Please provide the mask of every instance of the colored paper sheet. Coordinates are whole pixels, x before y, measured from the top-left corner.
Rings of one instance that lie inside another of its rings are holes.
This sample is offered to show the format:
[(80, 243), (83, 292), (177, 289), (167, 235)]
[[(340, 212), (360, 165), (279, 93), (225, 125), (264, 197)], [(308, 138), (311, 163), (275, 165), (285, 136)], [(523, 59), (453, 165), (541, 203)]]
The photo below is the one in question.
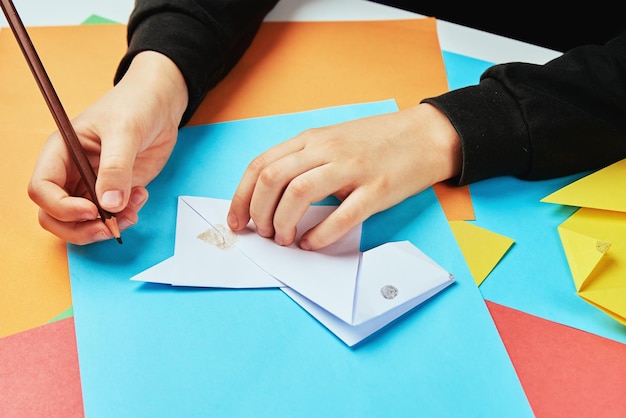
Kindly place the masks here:
[(112, 24), (119, 23), (104, 17), (97, 15), (91, 15), (81, 23), (86, 24)]
[[(36, 27), (28, 28), (30, 35), (51, 80), (70, 118), (74, 117), (112, 87), (113, 75), (118, 63), (126, 48), (126, 26), (116, 24), (102, 24), (52, 27)], [(0, 50), (2, 54), (0, 97), (0, 120), (2, 128), (41, 133), (43, 137), (36, 145), (38, 149), (46, 138), (56, 127), (43, 98), (10, 30), (1, 30), (0, 35)]]
[[(72, 304), (69, 285), (65, 244), (41, 228), (37, 220), (37, 209), (27, 196), (27, 185), (40, 149), (47, 137), (55, 128), (54, 122), (39, 90), (10, 30), (2, 29), (0, 33), (0, 133), (3, 161), (0, 167), (0, 188), (6, 198), (0, 200), (0, 226), (6, 238), (0, 241), (0, 251), (6, 255), (0, 264), (0, 337), (8, 335), (44, 324)], [(118, 25), (99, 25), (78, 27), (40, 27), (29, 29), (33, 41), (60, 97), (70, 116), (74, 116), (110, 87), (116, 63), (125, 48), (125, 28)]]
[(558, 229), (576, 289), (579, 296), (620, 323), (626, 326), (626, 279), (626, 200), (623, 188), (626, 177), (626, 158), (583, 177), (544, 197), (541, 202), (547, 202), (582, 207), (578, 211), (560, 225)]
[(477, 285), (480, 286), (501, 259), (507, 252), (514, 242), (511, 238), (486, 230), (466, 221), (450, 221), (451, 228), (469, 267), (471, 273)]
[(73, 319), (67, 318), (0, 339), (0, 416), (7, 418), (37, 418), (41, 417), (62, 418), (83, 418), (83, 407)]
[(587, 303), (577, 295), (575, 287), (557, 229), (578, 208), (539, 202), (542, 198), (582, 177), (583, 173), (566, 177), (542, 181), (525, 181), (507, 177), (485, 180), (472, 185), (472, 199), (476, 213), (476, 225), (512, 238), (516, 243), (482, 284), (480, 290), (485, 299), (546, 319), (621, 342), (626, 342), (626, 328), (599, 310)]
[(265, 22), (248, 50), (238, 64), (222, 82), (209, 93), (191, 121), (191, 125), (286, 113), (339, 105), (390, 99), (395, 99), (400, 109), (418, 104), (421, 99), (447, 91), (447, 82), (434, 19), (430, 18), (386, 21), (292, 22)]
[(468, 185), (462, 186), (456, 186), (452, 185), (447, 182), (443, 182), (433, 185), (433, 189), (437, 197), (441, 204), (447, 219), (451, 221), (468, 221), (475, 220), (475, 216), (471, 200), (470, 189)]
[(430, 189), (366, 221), (360, 246), (365, 250), (387, 242), (408, 239), (457, 277), (455, 284), (439, 295), (353, 348), (348, 348), (279, 289), (251, 290), (176, 287), (128, 280), (134, 275), (173, 255), (177, 201), (180, 194), (229, 199), (249, 159), (260, 151), (306, 128), (391, 111), (396, 107), (389, 101), (183, 128), (170, 162), (150, 186), (151, 197), (140, 214), (141, 221), (125, 233), (123, 247), (112, 241), (86, 246), (68, 246), (77, 338), (86, 416), (147, 416), (431, 416), (532, 417), (532, 412), (483, 300), (463, 260), (435, 194)]
[(481, 74), (494, 63), (463, 55), (447, 51), (442, 51), (442, 53), (446, 69), (449, 90), (452, 90), (472, 85), (478, 84)]
[(612, 243), (566, 228), (567, 219), (565, 223), (560, 225), (558, 229), (565, 252), (570, 268), (576, 289), (580, 291), (586, 283), (591, 281), (590, 275), (596, 268), (610, 247)]
[(67, 318), (73, 316), (73, 306), (71, 306), (65, 310), (54, 317), (48, 322), (52, 322)]
[(493, 303), (486, 302), (513, 363), (536, 417), (601, 418), (614, 418), (626, 416), (626, 404), (623, 397), (623, 389), (626, 385), (626, 345)]
[(574, 281), (577, 294), (586, 301), (626, 327), (626, 213), (587, 208), (581, 208), (558, 227), (562, 242)]
[(623, 187), (626, 183), (626, 159), (624, 159), (586, 176), (552, 193), (540, 201), (544, 202), (615, 211), (626, 212), (626, 194)]

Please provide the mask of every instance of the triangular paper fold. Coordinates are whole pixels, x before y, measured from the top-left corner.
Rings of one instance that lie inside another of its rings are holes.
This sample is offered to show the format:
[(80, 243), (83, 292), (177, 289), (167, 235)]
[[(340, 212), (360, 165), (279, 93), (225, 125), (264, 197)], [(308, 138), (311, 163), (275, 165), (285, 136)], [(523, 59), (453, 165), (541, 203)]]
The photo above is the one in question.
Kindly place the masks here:
[(586, 176), (564, 187), (545, 197), (541, 201), (543, 202), (615, 211), (626, 212), (626, 159), (623, 159), (600, 170)]
[(622, 324), (626, 325), (626, 213), (588, 208), (580, 208), (558, 227), (576, 288), (579, 296)]
[(600, 289), (593, 291), (587, 291), (579, 293), (579, 296), (617, 321), (626, 326), (626, 313), (624, 305), (626, 300), (626, 287), (624, 288)]
[(462, 252), (474, 280), (478, 286), (482, 283), (499, 262), (513, 244), (514, 240), (465, 221), (449, 221), (450, 226)]
[(603, 257), (611, 244), (593, 237), (570, 230), (561, 226), (558, 228), (563, 248), (565, 252), (577, 291), (581, 291), (590, 275)]

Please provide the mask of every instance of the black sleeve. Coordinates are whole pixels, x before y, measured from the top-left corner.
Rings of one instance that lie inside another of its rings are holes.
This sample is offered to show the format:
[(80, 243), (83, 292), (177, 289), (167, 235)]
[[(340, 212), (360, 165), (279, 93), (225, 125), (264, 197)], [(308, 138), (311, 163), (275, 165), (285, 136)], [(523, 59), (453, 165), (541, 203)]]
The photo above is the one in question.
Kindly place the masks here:
[(482, 74), (479, 84), (456, 90), (423, 101), (433, 104), (446, 114), (460, 135), (463, 151), (463, 166), (459, 184), (466, 184), (496, 176), (510, 175), (529, 180), (551, 178), (603, 167), (626, 157), (626, 31), (604, 45), (592, 45), (576, 48), (543, 65), (523, 63), (509, 63), (492, 66)]
[(224, 78), (243, 54), (254, 38), (262, 21), (278, 0), (137, 0), (128, 22), (128, 50), (120, 63), (114, 79), (116, 84), (123, 77), (135, 55), (142, 51), (150, 50), (162, 53), (174, 61), (184, 75), (189, 92), (189, 104), (181, 122), (181, 127), (189, 120), (208, 91)]

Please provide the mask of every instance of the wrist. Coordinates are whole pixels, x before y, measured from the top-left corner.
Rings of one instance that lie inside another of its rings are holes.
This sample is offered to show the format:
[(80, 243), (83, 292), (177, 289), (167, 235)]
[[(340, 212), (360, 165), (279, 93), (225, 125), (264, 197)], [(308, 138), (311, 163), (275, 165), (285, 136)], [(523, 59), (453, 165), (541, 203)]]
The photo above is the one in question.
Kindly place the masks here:
[(126, 73), (120, 83), (129, 83), (138, 86), (142, 86), (142, 91), (153, 96), (158, 102), (158, 106), (162, 109), (172, 118), (172, 121), (177, 127), (180, 122), (188, 104), (188, 90), (184, 77), (182, 73), (174, 62), (166, 56), (158, 52), (152, 51), (144, 51), (137, 54), (133, 59)]
[(463, 154), (460, 136), (446, 115), (436, 107), (428, 103), (422, 103), (412, 109), (419, 113), (418, 119), (424, 121), (423, 129), (425, 130), (433, 156), (436, 160), (437, 173), (435, 181), (442, 181), (454, 178), (460, 176), (462, 170), (463, 158)]

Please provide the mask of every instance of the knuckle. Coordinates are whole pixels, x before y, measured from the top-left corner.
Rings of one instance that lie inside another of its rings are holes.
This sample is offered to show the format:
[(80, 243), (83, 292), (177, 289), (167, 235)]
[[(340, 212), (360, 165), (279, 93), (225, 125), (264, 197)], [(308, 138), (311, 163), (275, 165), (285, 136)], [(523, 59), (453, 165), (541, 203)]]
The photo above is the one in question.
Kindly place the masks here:
[(259, 182), (265, 186), (271, 187), (275, 185), (280, 182), (281, 173), (276, 167), (272, 165), (268, 165), (262, 169), (259, 175)]
[(100, 164), (100, 170), (103, 170), (109, 173), (120, 173), (126, 171), (125, 163), (124, 159), (119, 156), (111, 155), (113, 156), (108, 156), (101, 159)]
[(250, 211), (250, 217), (254, 223), (257, 227), (257, 229), (266, 230), (272, 226), (272, 220), (267, 218), (267, 216), (261, 211), (251, 206)]
[(347, 230), (354, 225), (357, 219), (354, 213), (350, 212), (343, 211), (337, 214), (334, 218), (334, 222), (337, 230), (341, 230), (342, 231)]
[(39, 197), (39, 192), (38, 190), (34, 185), (32, 181), (28, 183), (27, 189), (27, 193), (29, 197), (32, 201), (37, 202)]
[(322, 128), (309, 128), (299, 133), (301, 134), (298, 134), (299, 139), (300, 139), (305, 143), (309, 141), (314, 140), (319, 136), (320, 132), (322, 132)]
[(248, 166), (248, 170), (253, 172), (254, 173), (259, 173), (267, 166), (267, 162), (264, 156), (265, 155), (258, 155), (250, 162)]
[(299, 176), (293, 179), (287, 188), (287, 192), (297, 199), (300, 199), (309, 195), (311, 191), (314, 187), (314, 184), (307, 177), (303, 176)]

